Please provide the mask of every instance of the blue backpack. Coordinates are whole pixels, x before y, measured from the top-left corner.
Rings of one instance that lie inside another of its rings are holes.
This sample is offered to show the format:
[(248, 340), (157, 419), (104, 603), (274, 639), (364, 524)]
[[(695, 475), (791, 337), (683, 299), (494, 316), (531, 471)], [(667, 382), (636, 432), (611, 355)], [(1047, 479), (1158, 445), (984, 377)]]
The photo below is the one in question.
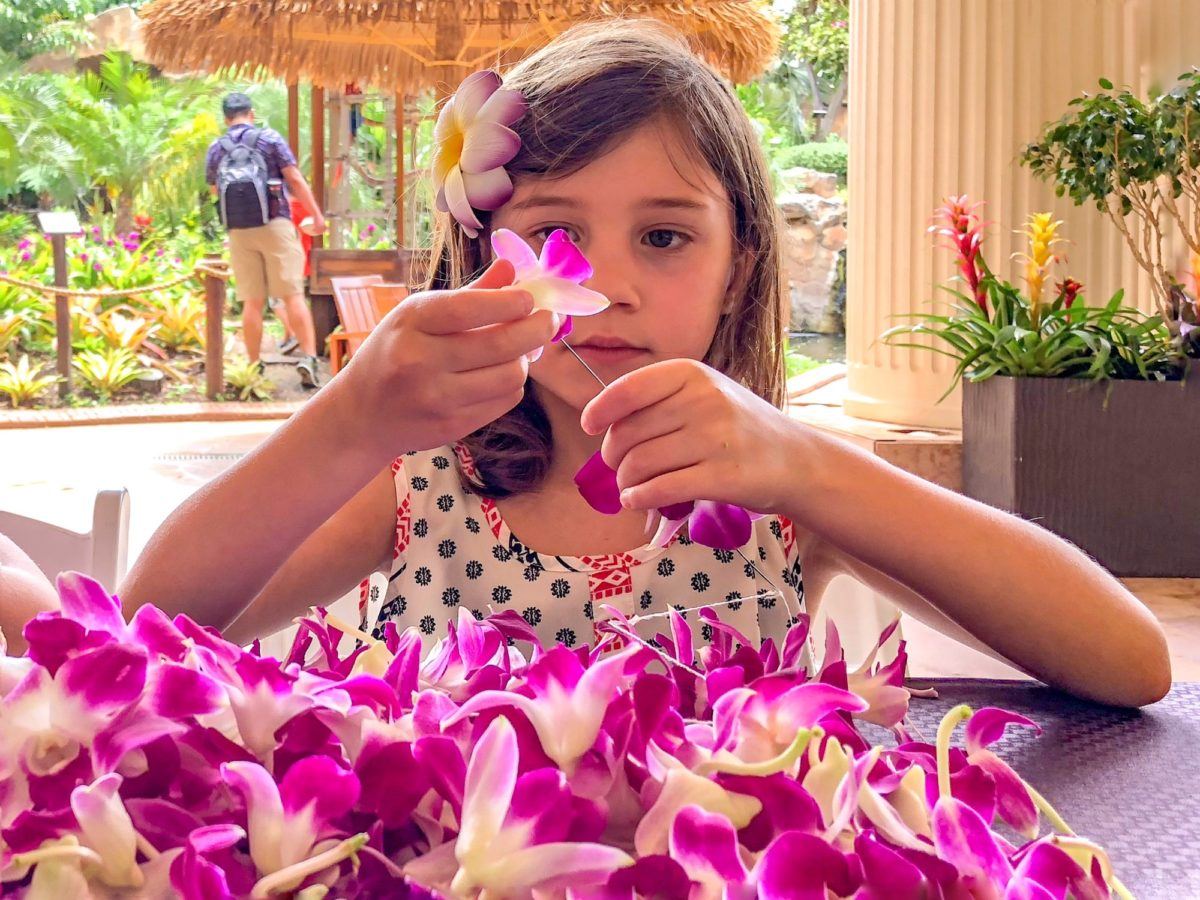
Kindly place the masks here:
[(236, 140), (227, 134), (219, 141), (224, 154), (218, 165), (216, 177), (220, 220), (227, 229), (242, 229), (264, 226), (270, 221), (268, 194), (268, 171), (266, 159), (257, 146), (262, 130), (251, 128), (243, 132)]

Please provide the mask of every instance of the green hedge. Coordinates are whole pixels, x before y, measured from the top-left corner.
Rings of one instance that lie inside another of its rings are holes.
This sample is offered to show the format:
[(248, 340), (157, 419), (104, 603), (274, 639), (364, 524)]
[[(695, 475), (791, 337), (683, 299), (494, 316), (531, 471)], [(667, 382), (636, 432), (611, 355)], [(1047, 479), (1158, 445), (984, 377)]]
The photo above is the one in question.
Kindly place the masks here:
[(785, 148), (776, 157), (777, 163), (781, 169), (804, 167), (822, 172), (833, 173), (844, 179), (847, 175), (848, 161), (848, 145), (841, 141), (828, 141), (830, 142), (808, 143)]

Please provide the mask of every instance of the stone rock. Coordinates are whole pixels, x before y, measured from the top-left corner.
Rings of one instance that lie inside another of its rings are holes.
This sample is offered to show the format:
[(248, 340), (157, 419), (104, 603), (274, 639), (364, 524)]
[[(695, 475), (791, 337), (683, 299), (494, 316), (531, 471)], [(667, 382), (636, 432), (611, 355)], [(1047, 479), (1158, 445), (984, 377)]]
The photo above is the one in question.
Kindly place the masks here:
[(795, 167), (783, 171), (780, 175), (781, 181), (787, 191), (799, 193), (812, 193), (824, 198), (831, 198), (836, 196), (838, 189), (838, 178), (836, 174), (820, 172), (806, 167)]
[(838, 253), (846, 244), (846, 206), (840, 199), (823, 197), (815, 193), (793, 192), (778, 197), (777, 204), (787, 224), (782, 247), (784, 271), (791, 310), (791, 327), (797, 330), (826, 331), (841, 318), (834, 309), (833, 285), (836, 279)]
[(846, 246), (847, 236), (847, 227), (843, 224), (839, 224), (828, 228), (822, 233), (821, 243), (823, 247), (834, 252), (840, 251)]

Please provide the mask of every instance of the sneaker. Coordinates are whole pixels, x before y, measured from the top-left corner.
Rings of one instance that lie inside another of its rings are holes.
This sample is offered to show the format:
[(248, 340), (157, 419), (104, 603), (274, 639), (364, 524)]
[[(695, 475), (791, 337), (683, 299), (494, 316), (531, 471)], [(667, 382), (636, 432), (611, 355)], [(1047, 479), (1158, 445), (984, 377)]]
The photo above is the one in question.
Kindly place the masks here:
[(294, 337), (288, 337), (278, 346), (278, 352), (282, 355), (291, 355), (299, 346), (298, 340)]
[(318, 359), (314, 356), (304, 356), (296, 363), (296, 368), (300, 378), (300, 382), (302, 387), (310, 389), (318, 388), (319, 384), (317, 369)]

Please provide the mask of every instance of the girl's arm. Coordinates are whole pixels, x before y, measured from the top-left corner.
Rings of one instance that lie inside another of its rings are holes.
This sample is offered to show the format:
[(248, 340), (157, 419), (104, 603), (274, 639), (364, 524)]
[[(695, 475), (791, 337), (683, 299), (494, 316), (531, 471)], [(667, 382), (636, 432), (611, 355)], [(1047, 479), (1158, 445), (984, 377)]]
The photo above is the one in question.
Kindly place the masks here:
[(808, 552), (821, 570), (847, 572), (919, 618), (974, 647), (990, 647), (1002, 659), (1052, 685), (1088, 699), (1123, 706), (1139, 706), (1159, 700), (1170, 690), (1171, 670), (1164, 632), (1152, 614), (1120, 582), (1075, 546), (1036, 525), (933, 484), (890, 465), (860, 449), (797, 423), (792, 496), (785, 501), (790, 515), (818, 536)]
[(9, 653), (18, 654), (24, 652), (26, 646), (22, 633), (25, 624), (39, 613), (59, 609), (56, 591), (44, 574), (13, 541), (0, 534), (0, 629), (7, 644)]
[(950, 621), (1012, 663), (1048, 683), (1090, 699), (1131, 707), (1155, 702), (1169, 691), (1171, 675), (1166, 639), (1154, 616), (1109, 573), (1071, 544), (1040, 527), (906, 473), (853, 446), (785, 416), (751, 392), (693, 360), (669, 360), (620, 377), (590, 402), (581, 417), (586, 432), (604, 435), (604, 460), (616, 469), (624, 506), (643, 511), (702, 497), (785, 515), (818, 540), (816, 555), (839, 564), (905, 606)]
[[(408, 450), (442, 446), (494, 420), (520, 402), (528, 372), (528, 354), (549, 342), (560, 324), (548, 311), (533, 312), (533, 299), (526, 291), (507, 289), (515, 276), (511, 262), (497, 261), (468, 289), (415, 294), (387, 315), (364, 342), (351, 364), (311, 399), (295, 416), (245, 459), (192, 496), (158, 530), (119, 590), (128, 614), (144, 603), (154, 603), (170, 613), (185, 613), (202, 623), (226, 627), (265, 591), (252, 614), (239, 627), (287, 620), (304, 599), (290, 600), (292, 590), (311, 596), (310, 582), (323, 562), (337, 560), (339, 567), (319, 587), (334, 591), (354, 563), (358, 578), (380, 564), (379, 548), (390, 532), (373, 497), (383, 496), (379, 490), (367, 492), (360, 507), (369, 511), (363, 523), (352, 521), (353, 511), (339, 517), (323, 534), (338, 543), (363, 531), (352, 560), (342, 561), (336, 550), (321, 551), (320, 529), (399, 454)], [(299, 551), (294, 568), (280, 570)], [(283, 598), (284, 606), (275, 610), (272, 598)]]
[[(159, 527), (118, 590), (127, 617), (144, 603), (153, 603), (169, 614), (185, 613), (203, 624), (225, 629), (245, 611), (247, 623), (287, 621), (356, 571), (360, 577), (380, 564), (382, 543), (388, 540), (390, 521), (383, 517), (358, 514), (380, 496), (381, 462), (377, 454), (347, 436), (356, 434), (352, 423), (344, 421), (333, 381), (243, 461), (197, 491)], [(282, 579), (295, 590), (297, 577), (307, 587), (292, 594), (270, 589)], [(328, 559), (312, 548), (317, 537), (333, 541)], [(320, 572), (320, 562), (333, 563), (333, 572)], [(258, 632), (240, 635), (248, 639), (265, 634)], [(391, 483), (384, 486), (391, 506)]]

